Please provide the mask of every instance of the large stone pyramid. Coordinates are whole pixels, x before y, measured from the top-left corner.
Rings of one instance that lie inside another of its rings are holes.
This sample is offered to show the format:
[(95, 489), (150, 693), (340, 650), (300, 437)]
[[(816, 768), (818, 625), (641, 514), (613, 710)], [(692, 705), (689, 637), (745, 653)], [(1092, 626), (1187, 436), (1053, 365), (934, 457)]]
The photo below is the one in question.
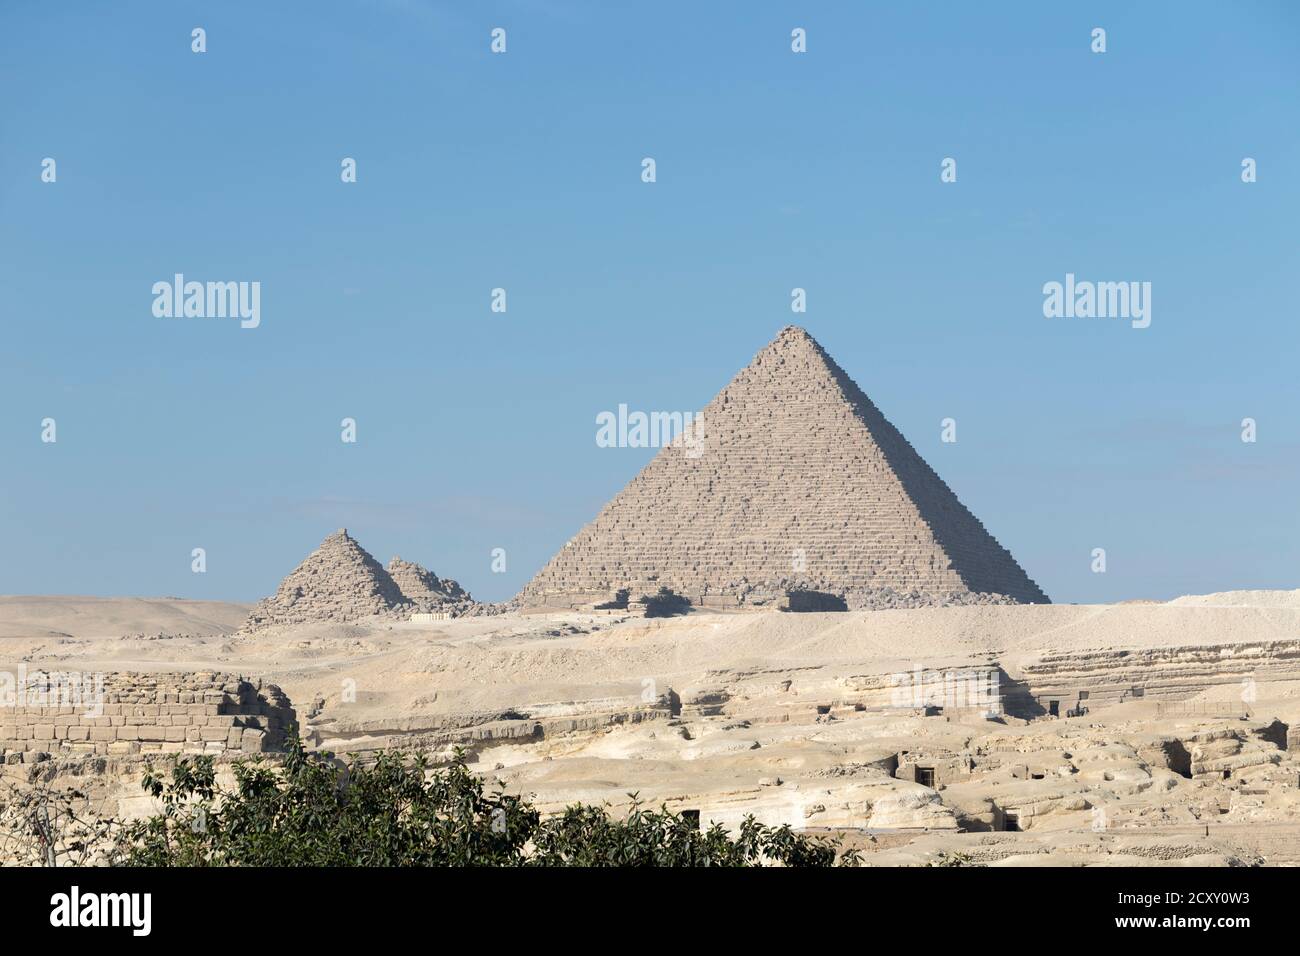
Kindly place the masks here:
[(240, 630), (250, 631), (271, 625), (295, 624), (311, 622), (349, 622), (386, 614), (409, 615), (413, 608), (389, 573), (347, 533), (344, 528), (324, 539), (321, 545), (282, 581), (275, 595), (258, 602)]
[(704, 606), (737, 606), (780, 601), (792, 588), (842, 595), (850, 608), (1017, 602), (1045, 603), (1049, 600), (858, 387), (803, 329), (787, 326), (701, 413), (703, 433), (665, 448), (525, 586), (518, 599), (524, 607), (570, 607), (604, 600), (623, 587), (636, 596), (666, 587)]

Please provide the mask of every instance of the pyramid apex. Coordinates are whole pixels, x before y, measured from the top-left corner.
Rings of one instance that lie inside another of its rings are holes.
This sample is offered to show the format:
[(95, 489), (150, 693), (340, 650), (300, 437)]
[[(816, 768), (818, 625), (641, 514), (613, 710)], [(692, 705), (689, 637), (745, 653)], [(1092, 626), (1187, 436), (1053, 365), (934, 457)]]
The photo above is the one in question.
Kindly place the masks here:
[(810, 350), (819, 353), (823, 352), (821, 346), (805, 328), (795, 325), (787, 325), (781, 329), (769, 345), (768, 349), (783, 349)]
[(811, 342), (815, 341), (809, 332), (801, 326), (791, 324), (786, 326), (781, 329), (776, 337), (777, 340), (784, 339), (806, 340)]

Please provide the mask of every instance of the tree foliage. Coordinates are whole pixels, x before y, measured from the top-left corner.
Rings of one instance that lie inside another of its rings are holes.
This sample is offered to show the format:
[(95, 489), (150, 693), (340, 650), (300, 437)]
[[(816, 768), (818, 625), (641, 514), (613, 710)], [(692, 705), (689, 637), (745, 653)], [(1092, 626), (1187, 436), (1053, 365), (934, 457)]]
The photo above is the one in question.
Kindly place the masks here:
[(425, 758), (389, 750), (369, 764), (345, 766), (328, 754), (306, 751), (296, 738), (278, 767), (259, 758), (234, 764), (234, 788), (220, 786), (211, 757), (181, 758), (166, 777), (147, 773), (143, 786), (163, 804), (161, 813), (126, 825), (119, 836), (123, 863), (141, 866), (746, 866), (772, 863), (796, 866), (826, 866), (856, 862), (856, 853), (839, 853), (838, 842), (794, 833), (789, 827), (769, 828), (747, 817), (734, 838), (717, 824), (702, 832), (695, 823), (666, 809), (650, 810), (635, 802), (626, 818), (612, 818), (605, 808), (577, 805), (546, 819), (523, 798), (485, 787), (483, 780), (468, 769), (461, 753), (449, 766), (433, 769)]

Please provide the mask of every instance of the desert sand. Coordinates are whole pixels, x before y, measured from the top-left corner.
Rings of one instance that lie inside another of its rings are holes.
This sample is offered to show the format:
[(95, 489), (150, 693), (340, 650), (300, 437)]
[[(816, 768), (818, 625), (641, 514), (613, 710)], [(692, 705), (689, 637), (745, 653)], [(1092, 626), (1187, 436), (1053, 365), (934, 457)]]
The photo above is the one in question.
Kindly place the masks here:
[[(61, 671), (227, 672), (283, 688), (311, 745), (345, 754), (398, 746), (445, 756), (466, 749), (476, 769), (553, 810), (577, 800), (627, 807), (630, 794), (731, 826), (750, 813), (767, 822), (842, 833), (878, 864), (921, 864), (953, 851), (990, 864), (1300, 863), (1300, 767), (1286, 747), (1300, 712), (1300, 592), (1240, 592), (1118, 605), (997, 605), (812, 614), (696, 611), (680, 617), (648, 619), (625, 612), (508, 614), (423, 623), (391, 620), (286, 625), (239, 633), (247, 606), (156, 599), (0, 598), (0, 667)], [(931, 676), (999, 672), (1001, 707), (943, 698), (943, 681), (918, 684), (925, 698), (899, 699), (899, 688), (912, 689), (919, 668)], [(122, 813), (146, 810), (134, 782), (139, 760), (125, 752), (109, 763)], [(1029, 712), (1047, 697), (1063, 701), (1059, 715)], [(1065, 717), (1083, 689), (1087, 713)]]

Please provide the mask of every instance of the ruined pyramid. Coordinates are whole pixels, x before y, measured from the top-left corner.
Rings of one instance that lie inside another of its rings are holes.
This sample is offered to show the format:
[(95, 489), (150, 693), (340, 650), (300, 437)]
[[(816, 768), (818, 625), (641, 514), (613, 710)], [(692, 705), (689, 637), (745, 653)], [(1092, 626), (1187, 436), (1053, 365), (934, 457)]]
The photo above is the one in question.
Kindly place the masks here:
[(394, 557), (386, 570), (344, 528), (331, 535), (281, 582), (276, 594), (257, 603), (239, 631), (249, 633), (269, 626), (332, 622), (343, 623), (378, 618), (407, 621), (414, 612), (441, 610), (456, 616), (501, 613), (506, 607), (480, 604), (454, 580), (440, 578), (418, 564)]
[(405, 598), (416, 605), (424, 612), (447, 605), (470, 600), (469, 594), (454, 580), (440, 578), (419, 564), (403, 560), (395, 556), (388, 564), (387, 571)]
[(850, 608), (908, 607), (962, 603), (1047, 603), (1047, 597), (843, 371), (805, 331), (793, 326), (784, 329), (701, 411), (702, 430), (664, 449), (523, 588), (518, 600), (523, 607), (570, 607), (602, 601), (621, 588), (635, 596), (667, 587), (702, 606), (763, 605), (782, 600), (792, 589), (842, 596)]
[(389, 573), (347, 533), (345, 528), (331, 535), (281, 582), (276, 594), (259, 602), (240, 630), (249, 631), (272, 625), (296, 624), (311, 622), (348, 622), (396, 612), (401, 615), (409, 615), (413, 608)]

